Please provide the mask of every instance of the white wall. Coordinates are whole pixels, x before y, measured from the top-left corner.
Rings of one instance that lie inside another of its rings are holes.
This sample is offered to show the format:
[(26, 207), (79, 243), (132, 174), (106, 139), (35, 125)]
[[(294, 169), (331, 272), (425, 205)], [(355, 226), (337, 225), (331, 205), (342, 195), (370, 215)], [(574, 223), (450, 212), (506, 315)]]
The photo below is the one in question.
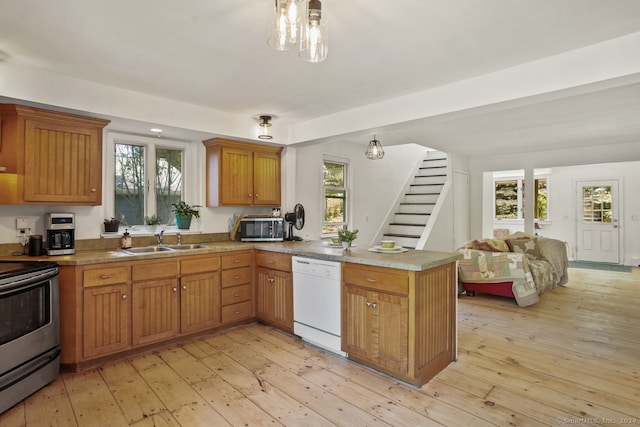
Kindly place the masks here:
[[(396, 198), (399, 191), (403, 191), (405, 182), (413, 170), (413, 166), (418, 157), (424, 155), (425, 147), (413, 144), (385, 147), (385, 157), (380, 160), (368, 160), (365, 155), (366, 146), (349, 143), (321, 143), (296, 147), (296, 161), (297, 174), (296, 178), (295, 203), (300, 203), (305, 207), (306, 220), (304, 229), (296, 234), (309, 239), (319, 239), (321, 234), (323, 206), (322, 193), (322, 164), (324, 155), (348, 159), (350, 164), (351, 182), (351, 227), (360, 230), (356, 244), (363, 245), (370, 245), (389, 210), (390, 205)], [(293, 209), (293, 204), (286, 209)]]

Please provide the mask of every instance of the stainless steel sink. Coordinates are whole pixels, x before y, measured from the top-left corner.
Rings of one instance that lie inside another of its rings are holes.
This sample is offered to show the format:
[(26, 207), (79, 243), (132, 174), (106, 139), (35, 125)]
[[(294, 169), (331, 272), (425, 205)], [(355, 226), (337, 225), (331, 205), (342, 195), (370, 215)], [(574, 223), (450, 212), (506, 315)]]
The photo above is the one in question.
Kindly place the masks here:
[(179, 245), (164, 245), (167, 247), (173, 250), (183, 250), (200, 249), (209, 247), (207, 245), (199, 244), (183, 244)]
[(124, 252), (130, 254), (142, 254), (162, 252), (172, 251), (174, 250), (166, 246), (147, 246), (145, 247), (137, 247), (126, 249), (120, 249)]

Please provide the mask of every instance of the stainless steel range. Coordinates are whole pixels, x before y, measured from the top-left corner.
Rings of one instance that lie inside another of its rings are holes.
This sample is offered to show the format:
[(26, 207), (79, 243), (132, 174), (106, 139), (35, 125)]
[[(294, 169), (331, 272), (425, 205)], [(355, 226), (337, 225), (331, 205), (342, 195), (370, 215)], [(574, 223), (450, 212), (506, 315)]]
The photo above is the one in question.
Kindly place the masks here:
[(54, 380), (59, 372), (60, 340), (58, 266), (56, 262), (20, 262), (0, 261), (0, 414), (31, 394)]

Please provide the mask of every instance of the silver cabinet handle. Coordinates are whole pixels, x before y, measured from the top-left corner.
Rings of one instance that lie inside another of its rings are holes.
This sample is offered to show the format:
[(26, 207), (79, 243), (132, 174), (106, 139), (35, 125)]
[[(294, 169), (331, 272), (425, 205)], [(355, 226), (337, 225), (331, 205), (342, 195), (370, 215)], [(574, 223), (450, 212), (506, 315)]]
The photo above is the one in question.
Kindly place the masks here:
[(371, 303), (370, 302), (366, 302), (366, 306), (369, 307), (371, 306)]
[(377, 279), (371, 278), (370, 278), (365, 279), (369, 282), (375, 283), (376, 281), (377, 283)]
[(127, 299), (127, 295), (125, 294), (123, 294), (121, 298), (123, 299), (121, 300), (126, 300)]
[(187, 288), (186, 284), (185, 286), (184, 284), (182, 287), (183, 290), (186, 290)]
[(177, 292), (177, 288), (175, 286), (173, 289), (174, 292)]
[(100, 279), (104, 280), (113, 278), (113, 275), (108, 274), (104, 274), (100, 276)]

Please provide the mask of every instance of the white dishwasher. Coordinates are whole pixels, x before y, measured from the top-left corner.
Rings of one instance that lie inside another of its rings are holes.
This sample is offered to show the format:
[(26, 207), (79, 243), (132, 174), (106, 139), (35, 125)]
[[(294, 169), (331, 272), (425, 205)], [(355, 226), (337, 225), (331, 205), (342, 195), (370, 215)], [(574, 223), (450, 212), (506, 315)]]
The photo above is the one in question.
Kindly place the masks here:
[(294, 311), (294, 334), (300, 336), (303, 340), (338, 354), (345, 356), (346, 354), (341, 351), (341, 263), (297, 256), (292, 256)]

